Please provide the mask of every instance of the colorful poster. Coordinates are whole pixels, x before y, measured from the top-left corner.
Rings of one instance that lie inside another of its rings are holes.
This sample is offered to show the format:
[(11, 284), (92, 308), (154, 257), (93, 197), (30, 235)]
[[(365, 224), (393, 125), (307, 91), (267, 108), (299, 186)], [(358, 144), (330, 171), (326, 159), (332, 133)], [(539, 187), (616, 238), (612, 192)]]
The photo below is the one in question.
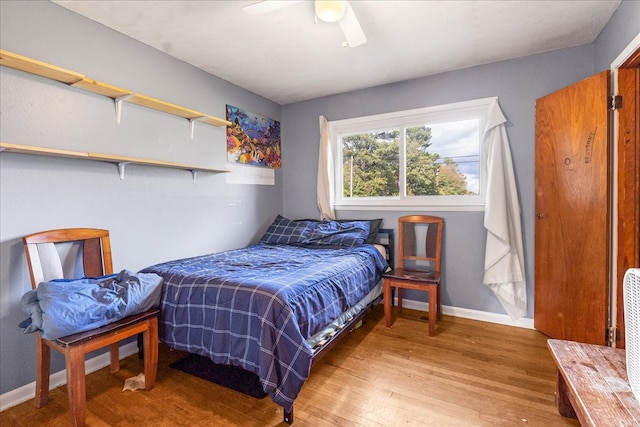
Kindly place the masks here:
[(227, 104), (226, 109), (226, 119), (232, 123), (227, 128), (227, 162), (232, 163), (237, 163), (276, 168), (281, 168), (280, 122), (251, 113)]

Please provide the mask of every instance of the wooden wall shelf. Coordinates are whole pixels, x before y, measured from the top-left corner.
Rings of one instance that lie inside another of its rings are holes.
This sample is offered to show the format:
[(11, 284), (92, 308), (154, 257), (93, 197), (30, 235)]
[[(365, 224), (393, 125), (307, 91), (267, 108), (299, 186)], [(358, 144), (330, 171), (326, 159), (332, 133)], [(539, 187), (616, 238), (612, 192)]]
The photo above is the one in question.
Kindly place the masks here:
[(151, 166), (187, 170), (191, 172), (195, 184), (197, 172), (220, 173), (228, 172), (227, 170), (217, 169), (164, 161), (104, 154), (74, 151), (32, 146), (0, 142), (0, 152), (7, 152), (55, 157), (60, 157), (96, 161), (107, 162), (117, 165), (121, 181), (124, 177), (125, 166), (129, 164)]
[(217, 127), (231, 125), (229, 121), (174, 104), (160, 100), (109, 84), (90, 79), (78, 72), (68, 70), (30, 58), (0, 49), (0, 65), (5, 66), (58, 81), (74, 87), (78, 88), (110, 98), (114, 101), (116, 110), (116, 120), (120, 124), (122, 102), (127, 102), (173, 115), (189, 120), (191, 129), (191, 137), (193, 139), (194, 123), (198, 122)]

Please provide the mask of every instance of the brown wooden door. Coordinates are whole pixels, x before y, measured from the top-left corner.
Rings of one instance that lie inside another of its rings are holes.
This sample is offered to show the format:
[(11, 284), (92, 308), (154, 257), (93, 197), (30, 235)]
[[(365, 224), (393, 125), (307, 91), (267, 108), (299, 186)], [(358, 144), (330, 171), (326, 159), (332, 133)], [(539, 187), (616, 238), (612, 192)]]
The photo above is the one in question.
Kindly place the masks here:
[(535, 292), (534, 327), (549, 337), (605, 345), (609, 318), (609, 246), (610, 242), (609, 219), (609, 172), (610, 166), (607, 98), (609, 93), (610, 72), (606, 71), (536, 100), (535, 249)]

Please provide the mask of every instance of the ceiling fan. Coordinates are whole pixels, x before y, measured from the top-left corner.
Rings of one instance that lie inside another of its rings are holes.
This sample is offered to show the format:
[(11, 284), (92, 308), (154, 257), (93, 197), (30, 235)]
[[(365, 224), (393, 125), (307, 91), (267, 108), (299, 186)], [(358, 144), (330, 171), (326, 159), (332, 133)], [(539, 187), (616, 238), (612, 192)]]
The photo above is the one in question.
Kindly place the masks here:
[[(345, 47), (356, 47), (366, 43), (367, 39), (353, 10), (349, 2), (345, 0), (314, 0), (315, 14), (317, 18), (325, 22), (338, 22), (346, 38)], [(252, 16), (264, 14), (278, 9), (298, 3), (305, 2), (304, 0), (264, 0), (249, 5), (243, 6), (243, 11)]]

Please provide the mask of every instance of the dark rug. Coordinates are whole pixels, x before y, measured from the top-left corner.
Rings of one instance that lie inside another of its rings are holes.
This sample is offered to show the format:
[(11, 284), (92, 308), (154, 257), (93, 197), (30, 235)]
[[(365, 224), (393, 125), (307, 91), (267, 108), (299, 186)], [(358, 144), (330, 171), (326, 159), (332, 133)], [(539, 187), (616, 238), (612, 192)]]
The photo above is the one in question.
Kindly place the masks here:
[(170, 367), (212, 382), (231, 389), (256, 398), (263, 398), (268, 395), (263, 391), (258, 375), (235, 366), (216, 364), (210, 358), (194, 354), (189, 354), (184, 357), (176, 361), (169, 365)]

